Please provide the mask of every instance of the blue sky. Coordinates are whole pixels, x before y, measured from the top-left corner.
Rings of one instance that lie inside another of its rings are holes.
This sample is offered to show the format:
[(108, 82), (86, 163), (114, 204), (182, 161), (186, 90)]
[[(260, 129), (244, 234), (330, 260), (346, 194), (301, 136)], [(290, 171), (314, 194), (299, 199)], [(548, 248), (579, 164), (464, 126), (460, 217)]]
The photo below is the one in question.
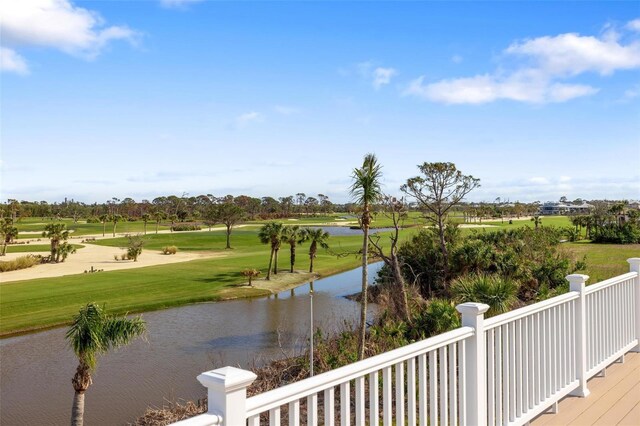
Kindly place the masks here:
[(328, 194), (333, 201), (346, 201), (350, 174), (367, 152), (375, 152), (384, 167), (385, 190), (392, 193), (425, 162), (451, 161), (464, 172), (480, 178), (482, 185), (469, 199), (554, 200), (565, 194), (568, 198), (640, 198), (640, 7), (637, 2), (283, 2), (24, 0), (0, 4), (0, 108), (2, 153), (1, 198), (58, 201), (66, 197), (91, 202), (130, 196), (137, 200), (169, 194), (236, 194), (284, 196), (299, 192)]

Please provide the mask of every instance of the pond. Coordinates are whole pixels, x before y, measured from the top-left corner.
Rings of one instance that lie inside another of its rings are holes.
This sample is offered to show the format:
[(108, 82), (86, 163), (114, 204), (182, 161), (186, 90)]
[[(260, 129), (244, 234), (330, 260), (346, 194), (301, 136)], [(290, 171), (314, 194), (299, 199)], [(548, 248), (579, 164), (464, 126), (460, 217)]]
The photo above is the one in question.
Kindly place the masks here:
[[(161, 407), (166, 401), (203, 398), (207, 392), (195, 378), (201, 372), (227, 365), (248, 368), (306, 347), (309, 334), (309, 284), (297, 288), (266, 298), (199, 304), (143, 314), (148, 330), (147, 342), (139, 341), (101, 358), (91, 386), (85, 396), (85, 424), (90, 425), (126, 424), (142, 414), (147, 406)], [(71, 380), (77, 365), (76, 359), (64, 341), (65, 327), (0, 340), (0, 409), (3, 425), (69, 425), (73, 391)], [(326, 332), (340, 329), (345, 322), (357, 324), (359, 304), (342, 297), (359, 291), (361, 273), (359, 268), (314, 281), (314, 325)], [(372, 264), (369, 276), (374, 277), (381, 264)], [(375, 306), (371, 306), (370, 314), (374, 314)]]

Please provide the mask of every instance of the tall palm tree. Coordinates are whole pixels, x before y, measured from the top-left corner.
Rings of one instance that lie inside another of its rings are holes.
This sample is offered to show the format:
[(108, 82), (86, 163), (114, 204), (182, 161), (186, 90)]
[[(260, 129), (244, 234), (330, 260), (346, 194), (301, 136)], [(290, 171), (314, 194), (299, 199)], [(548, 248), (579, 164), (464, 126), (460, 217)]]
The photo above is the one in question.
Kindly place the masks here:
[(372, 217), (371, 208), (374, 203), (379, 200), (382, 195), (380, 180), (382, 176), (381, 169), (374, 154), (367, 154), (361, 167), (354, 169), (352, 176), (352, 184), (350, 188), (350, 193), (353, 198), (354, 203), (360, 206), (362, 210), (359, 220), (362, 231), (363, 229), (362, 262), (362, 285), (359, 340), (359, 360), (364, 358), (366, 324), (368, 278), (368, 251), (369, 229)]
[(151, 215), (148, 213), (144, 213), (141, 217), (144, 223), (144, 233), (146, 236), (147, 232), (147, 222), (151, 219)]
[(113, 228), (112, 233), (113, 237), (115, 237), (117, 223), (123, 220), (123, 216), (119, 214), (114, 214), (110, 216), (110, 219), (113, 224)]
[(106, 224), (109, 219), (109, 215), (107, 214), (103, 214), (99, 216), (99, 219), (103, 225), (103, 237), (105, 236), (106, 230)]
[(276, 261), (276, 265), (273, 272), (277, 274), (277, 251), (279, 250), (282, 239), (281, 240), (283, 224), (276, 222), (269, 222), (261, 227), (258, 237), (263, 244), (270, 244), (271, 251), (268, 270), (266, 280), (270, 280), (272, 266), (275, 254)]
[(296, 253), (296, 246), (300, 244), (305, 241), (305, 233), (297, 224), (292, 226), (285, 226), (282, 231), (282, 241), (290, 245), (290, 272), (293, 273), (294, 269)]
[(135, 338), (142, 335), (146, 328), (145, 322), (139, 317), (128, 319), (124, 316), (120, 317), (106, 315), (96, 303), (90, 303), (80, 309), (78, 314), (74, 316), (73, 321), (66, 334), (66, 339), (77, 357), (79, 362), (77, 369), (72, 381), (75, 392), (72, 411), (71, 426), (82, 426), (84, 411), (84, 394), (93, 381), (91, 375), (95, 370), (97, 363), (97, 357), (107, 352), (111, 349), (126, 345)]
[(66, 241), (69, 236), (69, 232), (66, 228), (66, 225), (63, 223), (53, 223), (45, 226), (42, 236), (50, 239), (50, 262), (57, 262), (59, 258), (58, 250), (60, 245), (62, 241)]
[(165, 217), (166, 216), (164, 212), (162, 211), (155, 211), (153, 214), (153, 218), (155, 221), (156, 222), (155, 233), (158, 234), (158, 230), (159, 224)]
[(170, 221), (171, 222), (171, 226), (170, 231), (173, 232), (175, 223), (178, 219), (178, 215), (176, 214), (172, 214), (168, 216), (168, 218)]
[(306, 241), (310, 241), (309, 253), (310, 265), (309, 272), (312, 273), (314, 265), (314, 260), (316, 256), (318, 247), (319, 246), (324, 249), (328, 249), (329, 247), (327, 241), (331, 235), (329, 233), (320, 228), (313, 229), (309, 228), (305, 228), (304, 233), (304, 238)]
[(6, 255), (7, 245), (13, 241), (18, 235), (18, 229), (13, 226), (13, 221), (9, 218), (0, 218), (0, 241), (2, 244), (2, 248), (0, 251), (0, 256)]

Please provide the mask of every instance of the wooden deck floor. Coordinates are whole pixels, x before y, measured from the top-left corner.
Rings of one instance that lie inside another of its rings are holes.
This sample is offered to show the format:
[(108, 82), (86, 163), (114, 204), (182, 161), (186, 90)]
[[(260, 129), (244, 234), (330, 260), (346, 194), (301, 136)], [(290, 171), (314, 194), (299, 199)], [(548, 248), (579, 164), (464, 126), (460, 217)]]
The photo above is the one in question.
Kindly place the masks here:
[(607, 368), (605, 377), (594, 377), (588, 383), (588, 387), (591, 393), (587, 398), (567, 397), (560, 402), (557, 414), (546, 413), (540, 416), (530, 423), (535, 426), (550, 425), (607, 425), (619, 425), (640, 426), (640, 353), (626, 353), (624, 363), (615, 363)]

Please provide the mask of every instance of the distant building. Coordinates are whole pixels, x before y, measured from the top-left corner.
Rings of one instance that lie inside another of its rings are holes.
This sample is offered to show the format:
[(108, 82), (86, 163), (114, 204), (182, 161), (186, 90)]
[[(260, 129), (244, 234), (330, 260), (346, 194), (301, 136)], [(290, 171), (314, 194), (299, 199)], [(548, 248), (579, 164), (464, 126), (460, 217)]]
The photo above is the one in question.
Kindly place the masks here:
[(541, 215), (572, 215), (589, 214), (591, 209), (595, 208), (593, 205), (586, 203), (575, 205), (567, 203), (555, 202), (546, 202), (541, 206), (539, 211)]

